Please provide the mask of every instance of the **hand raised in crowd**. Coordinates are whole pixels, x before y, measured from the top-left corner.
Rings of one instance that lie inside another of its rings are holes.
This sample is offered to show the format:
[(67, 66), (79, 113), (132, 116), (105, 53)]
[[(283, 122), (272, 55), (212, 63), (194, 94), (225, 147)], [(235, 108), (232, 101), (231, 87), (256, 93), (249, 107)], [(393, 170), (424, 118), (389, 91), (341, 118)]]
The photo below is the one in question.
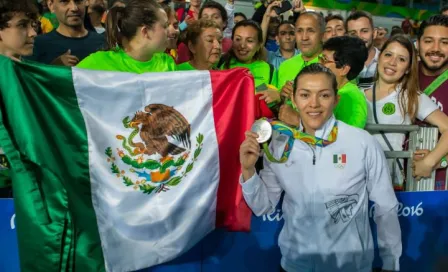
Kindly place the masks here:
[(196, 19), (188, 15), (187, 15), (185, 19), (185, 23), (188, 25), (192, 24), (195, 20), (196, 22)]
[(51, 64), (56, 65), (71, 66), (75, 66), (77, 63), (78, 65), (79, 60), (76, 56), (72, 55), (71, 54), (71, 50), (69, 49), (68, 51), (54, 60)]
[(302, 0), (293, 0), (292, 7), (293, 5), (293, 12), (298, 13), (304, 12), (305, 10), (305, 8), (303, 4)]
[(282, 87), (281, 91), (281, 95), (283, 98), (284, 99), (288, 99), (292, 97), (293, 91), (293, 82), (291, 81), (287, 81), (283, 87)]
[(268, 90), (259, 92), (256, 94), (260, 94), (262, 95), (258, 98), (261, 100), (266, 100), (264, 101), (268, 104), (274, 102), (278, 102), (281, 100), (280, 93), (276, 90), (268, 88)]
[(274, 8), (277, 7), (281, 7), (282, 3), (282, 1), (272, 1), (267, 7), (265, 14), (270, 16), (271, 17), (277, 17), (280, 15), (278, 14), (277, 14)]
[(258, 135), (251, 131), (247, 131), (245, 134), (246, 137), (240, 147), (240, 161), (242, 168), (243, 179), (246, 181), (252, 177), (255, 173), (255, 165), (260, 155), (260, 148), (259, 144), (257, 140)]
[(296, 111), (290, 106), (286, 104), (283, 104), (280, 108), (278, 118), (279, 116), (279, 120), (287, 124), (288, 125), (298, 127), (300, 124), (300, 116), (298, 112)]

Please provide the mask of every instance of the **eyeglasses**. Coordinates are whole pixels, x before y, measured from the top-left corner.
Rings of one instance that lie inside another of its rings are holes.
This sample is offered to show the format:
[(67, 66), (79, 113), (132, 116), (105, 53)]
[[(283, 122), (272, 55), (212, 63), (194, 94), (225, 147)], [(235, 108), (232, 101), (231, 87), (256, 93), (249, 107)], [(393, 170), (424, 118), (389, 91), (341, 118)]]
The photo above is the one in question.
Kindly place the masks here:
[(336, 63), (336, 61), (332, 61), (327, 59), (324, 55), (319, 55), (318, 57), (319, 63), (323, 64), (321, 65), (326, 65), (328, 63)]

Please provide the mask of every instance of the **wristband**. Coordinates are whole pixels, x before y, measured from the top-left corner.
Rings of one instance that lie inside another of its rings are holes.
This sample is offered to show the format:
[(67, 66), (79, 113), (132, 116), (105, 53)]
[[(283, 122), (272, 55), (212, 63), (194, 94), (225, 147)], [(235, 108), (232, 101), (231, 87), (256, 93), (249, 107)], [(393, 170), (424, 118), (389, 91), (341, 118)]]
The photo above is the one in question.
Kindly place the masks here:
[(448, 165), (448, 163), (446, 157), (443, 157), (441, 161), (440, 165), (442, 168), (446, 168)]

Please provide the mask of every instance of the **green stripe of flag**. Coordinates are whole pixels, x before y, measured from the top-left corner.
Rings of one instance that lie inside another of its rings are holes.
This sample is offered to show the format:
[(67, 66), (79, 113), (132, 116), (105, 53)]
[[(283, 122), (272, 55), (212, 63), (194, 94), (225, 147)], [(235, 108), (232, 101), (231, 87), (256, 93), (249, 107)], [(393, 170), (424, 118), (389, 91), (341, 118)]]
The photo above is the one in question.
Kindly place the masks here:
[(0, 114), (0, 144), (10, 162), (13, 185), (21, 271), (75, 271), (104, 271), (104, 263), (95, 215), (91, 198), (87, 133), (73, 85), (71, 69), (64, 67), (38, 66), (31, 63), (15, 63), (7, 58), (0, 56), (0, 103), (3, 110)]
[(339, 155), (335, 154), (333, 156), (333, 163), (336, 163), (334, 164), (338, 163), (338, 156)]

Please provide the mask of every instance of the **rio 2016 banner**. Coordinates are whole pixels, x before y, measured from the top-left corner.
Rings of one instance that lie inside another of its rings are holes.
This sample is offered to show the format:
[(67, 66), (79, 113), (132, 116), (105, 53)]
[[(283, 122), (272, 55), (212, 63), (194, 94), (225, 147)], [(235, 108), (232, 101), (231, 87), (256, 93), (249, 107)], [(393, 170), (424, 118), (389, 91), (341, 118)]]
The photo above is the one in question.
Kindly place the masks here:
[[(280, 260), (280, 252), (276, 242), (283, 223), (282, 213), (279, 207), (274, 213), (258, 217), (253, 216), (251, 233), (231, 233), (217, 230), (213, 232), (195, 247), (179, 258), (169, 263), (150, 269), (145, 271), (169, 272), (186, 271), (230, 271), (234, 272), (261, 271), (278, 271)], [(400, 202), (398, 212), (402, 233), (403, 252), (400, 262), (402, 271), (412, 272), (441, 271), (448, 271), (448, 191), (396, 193)], [(0, 199), (0, 271), (14, 272), (19, 271), (14, 216), (13, 199)], [(381, 266), (378, 256), (374, 264), (375, 268)], [(372, 218), (375, 207), (371, 206), (368, 212)], [(372, 228), (375, 238), (375, 226), (372, 221)]]
[(303, 0), (303, 3), (307, 6), (311, 6), (329, 9), (350, 10), (355, 7), (357, 10), (361, 10), (366, 11), (376, 16), (393, 17), (399, 17), (404, 18), (409, 17), (415, 20), (424, 20), (434, 14), (433, 12), (427, 10), (415, 9), (397, 6), (359, 1), (343, 0), (327, 1), (329, 0)]

